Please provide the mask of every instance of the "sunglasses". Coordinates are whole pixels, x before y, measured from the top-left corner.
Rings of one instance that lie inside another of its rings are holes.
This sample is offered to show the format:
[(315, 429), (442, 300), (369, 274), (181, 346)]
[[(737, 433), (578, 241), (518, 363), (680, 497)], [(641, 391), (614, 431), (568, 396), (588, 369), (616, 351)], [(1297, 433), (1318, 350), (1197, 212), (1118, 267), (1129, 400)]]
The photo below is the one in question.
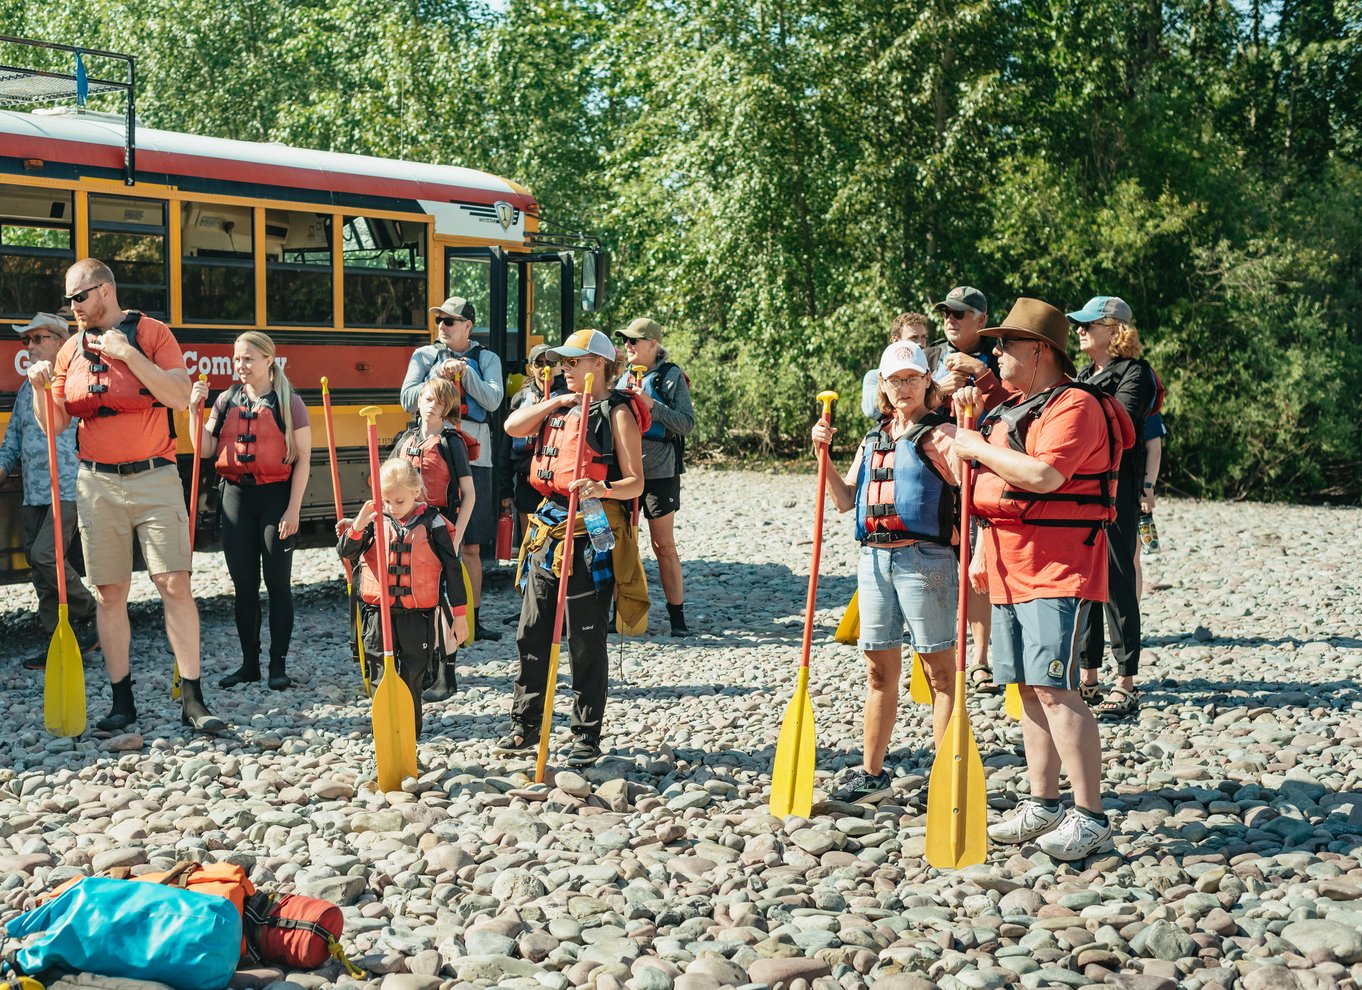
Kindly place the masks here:
[(55, 339), (53, 335), (49, 334), (35, 334), (31, 335), (23, 335), (18, 338), (21, 343), (26, 347), (44, 340), (51, 339)]
[(105, 283), (96, 283), (96, 284), (72, 294), (67, 295), (63, 297), (67, 304), (76, 303), (84, 303), (93, 291)]
[(599, 356), (594, 355), (590, 356), (572, 357), (563, 358), (560, 363), (563, 367), (570, 368), (576, 368), (580, 362), (591, 361), (603, 361), (604, 359)]
[(459, 317), (453, 317), (443, 316), (436, 319), (437, 325), (444, 326), (452, 326), (461, 322), (472, 322), (465, 318)]

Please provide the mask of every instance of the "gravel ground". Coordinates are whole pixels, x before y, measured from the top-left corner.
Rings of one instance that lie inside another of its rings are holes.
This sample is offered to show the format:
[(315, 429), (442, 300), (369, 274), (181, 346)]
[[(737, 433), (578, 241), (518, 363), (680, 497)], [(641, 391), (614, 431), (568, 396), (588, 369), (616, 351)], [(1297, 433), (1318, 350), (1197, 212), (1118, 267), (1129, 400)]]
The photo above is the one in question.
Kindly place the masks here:
[[(688, 473), (677, 535), (685, 563), (692, 639), (671, 640), (659, 601), (650, 636), (613, 646), (605, 760), (582, 774), (557, 770), (549, 787), (531, 785), (532, 765), (492, 755), (491, 743), (507, 726), (517, 596), (504, 582), (488, 591), (484, 613), (506, 638), (466, 650), (454, 699), (428, 708), (420, 777), (402, 793), (375, 794), (368, 710), (349, 660), (337, 559), (326, 549), (297, 554), (298, 615), (290, 690), (217, 689), (215, 679), (238, 665), (226, 568), (215, 554), (197, 559), (208, 703), (236, 727), (223, 739), (185, 738), (169, 695), (170, 662), (150, 582), (134, 581), (134, 668), (141, 734), (53, 740), (41, 728), (41, 678), (18, 667), (20, 658), (42, 650), (28, 587), (0, 588), (0, 619), (10, 646), (0, 716), (0, 914), (7, 919), (65, 876), (116, 865), (165, 867), (181, 858), (240, 862), (260, 886), (330, 898), (346, 907), (345, 947), (383, 990), (447, 988), (694, 990), (761, 985), (799, 990), (1076, 986), (1302, 988), (1362, 985), (1361, 755), (1362, 588), (1354, 561), (1362, 510), (1164, 501), (1157, 512), (1164, 552), (1146, 559), (1144, 707), (1138, 720), (1103, 727), (1104, 797), (1116, 831), (1114, 853), (1061, 865), (1031, 846), (991, 849), (985, 866), (943, 873), (924, 864), (925, 779), (933, 757), (926, 711), (904, 700), (890, 756), (895, 791), (875, 809), (817, 803), (809, 820), (768, 816), (768, 775), (780, 719), (793, 691), (811, 540), (813, 477), (699, 470)], [(830, 637), (855, 582), (850, 519), (831, 517), (825, 547), (812, 674), (820, 785), (859, 760), (862, 658)], [(986, 768), (991, 817), (1027, 791), (1018, 725), (1002, 718), (1000, 697), (971, 698), (971, 721)], [(241, 972), (240, 986), (356, 986), (334, 966), (313, 973)], [(110, 703), (104, 676), (89, 677), (92, 722)], [(566, 742), (567, 681), (559, 686), (556, 746)]]

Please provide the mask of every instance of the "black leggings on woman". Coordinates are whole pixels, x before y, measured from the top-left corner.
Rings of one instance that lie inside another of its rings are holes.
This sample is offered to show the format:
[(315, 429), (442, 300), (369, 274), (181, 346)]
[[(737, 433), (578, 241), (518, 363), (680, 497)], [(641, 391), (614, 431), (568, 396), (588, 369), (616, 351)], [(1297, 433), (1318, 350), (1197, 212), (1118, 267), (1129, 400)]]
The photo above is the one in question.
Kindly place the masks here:
[(235, 590), (235, 618), (244, 661), (251, 666), (258, 666), (261, 651), (260, 636), (261, 617), (260, 592), (262, 573), (269, 600), (270, 658), (281, 663), (288, 653), (293, 628), (294, 614), (290, 585), (294, 538), (278, 539), (278, 524), (289, 504), (291, 482), (285, 481), (258, 486), (223, 483), (220, 509), (221, 532), (224, 555)]

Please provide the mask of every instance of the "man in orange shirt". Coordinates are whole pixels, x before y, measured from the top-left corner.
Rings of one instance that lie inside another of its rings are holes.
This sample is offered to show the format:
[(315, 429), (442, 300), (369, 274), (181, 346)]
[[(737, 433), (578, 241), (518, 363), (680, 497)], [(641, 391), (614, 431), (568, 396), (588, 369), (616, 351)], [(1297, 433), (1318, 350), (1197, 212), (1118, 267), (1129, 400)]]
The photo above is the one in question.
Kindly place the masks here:
[[(1105, 525), (1114, 504), (1114, 471), (1124, 436), (1114, 433), (1101, 400), (1068, 380), (1076, 370), (1066, 351), (1069, 327), (1063, 312), (1039, 300), (1020, 298), (1000, 327), (984, 332), (999, 337), (996, 349), (1002, 380), (1021, 395), (989, 411), (978, 432), (962, 430), (956, 434), (956, 456), (978, 462), (973, 499), (982, 527), (968, 573), (975, 589), (989, 592), (992, 608), (992, 651), (995, 682), (1019, 684), (1023, 704), (1022, 729), (1032, 792), (1009, 818), (988, 828), (991, 840), (1008, 845), (1036, 840), (1040, 849), (1056, 859), (1078, 860), (1110, 846), (1111, 828), (1102, 809), (1100, 741), (1096, 719), (1079, 694), (1078, 633), (1084, 611), (1107, 598), (1107, 551)], [(1059, 806), (1059, 775), (1062, 764), (1073, 784), (1074, 808), (1066, 816)], [(957, 392), (957, 406), (983, 399), (976, 387)]]
[[(187, 509), (176, 466), (176, 445), (171, 429), (171, 410), (188, 408), (191, 386), (179, 345), (164, 323), (118, 305), (113, 272), (97, 259), (81, 259), (66, 272), (65, 291), (80, 329), (59, 350), (55, 362), (39, 361), (27, 373), (36, 395), (51, 385), (58, 433), (77, 418), (80, 468), (77, 484), (77, 504), (88, 577), (96, 589), (97, 623), (114, 700), (110, 714), (96, 723), (97, 730), (121, 733), (137, 720), (129, 668), (130, 628), (127, 606), (133, 562), (132, 537), (138, 537), (149, 574), (163, 600), (166, 632), (182, 678), (182, 722), (197, 731), (214, 734), (225, 729), (225, 723), (206, 708), (200, 691), (200, 622), (191, 590)], [(44, 403), (34, 401), (36, 418), (45, 431)]]

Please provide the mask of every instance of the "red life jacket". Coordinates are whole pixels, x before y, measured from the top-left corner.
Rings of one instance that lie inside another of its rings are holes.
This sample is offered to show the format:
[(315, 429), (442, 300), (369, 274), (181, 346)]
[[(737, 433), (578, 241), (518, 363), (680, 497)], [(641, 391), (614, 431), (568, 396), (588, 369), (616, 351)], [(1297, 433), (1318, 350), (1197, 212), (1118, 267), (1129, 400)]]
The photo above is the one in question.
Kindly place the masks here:
[(586, 431), (580, 430), (580, 406), (554, 411), (542, 422), (529, 472), (530, 484), (544, 496), (568, 496), (570, 484), (578, 477), (574, 475), (579, 441), (585, 431), (587, 449), (582, 476), (595, 481), (617, 480), (622, 477), (617, 464), (610, 415), (615, 406), (628, 402), (642, 432), (651, 424), (651, 415), (637, 393), (613, 390), (603, 399), (591, 404)]
[[(945, 415), (929, 411), (897, 440), (892, 435), (888, 419), (867, 434), (864, 443), (865, 456), (858, 475), (856, 497), (856, 536), (864, 544), (878, 544), (914, 540), (950, 545), (953, 539), (957, 505), (954, 486), (938, 470), (923, 450), (923, 445), (933, 427), (951, 422)], [(901, 462), (897, 456), (900, 445), (907, 456)]]
[[(1135, 442), (1134, 427), (1129, 415), (1115, 398), (1087, 383), (1064, 380), (1051, 389), (1027, 399), (1007, 401), (988, 411), (979, 425), (980, 432), (987, 438), (995, 429), (1006, 428), (1008, 446), (1027, 455), (1026, 440), (1031, 425), (1042, 416), (1049, 404), (1068, 389), (1078, 389), (1099, 401), (1106, 427), (1109, 469), (1103, 471), (1075, 474), (1054, 492), (1042, 493), (1012, 489), (1002, 477), (982, 464), (975, 474), (973, 501), (984, 525), (1031, 525), (1045, 527), (1087, 528), (1091, 531), (1084, 545), (1092, 546), (1098, 534), (1115, 519), (1117, 478), (1122, 453)], [(1027, 513), (1042, 502), (1070, 503), (1074, 507), (1062, 517), (1028, 518)]]
[[(213, 436), (220, 438), (215, 467), (220, 476), (237, 484), (250, 477), (250, 483), (261, 485), (289, 480), (292, 474), (292, 464), (284, 462), (287, 455), (286, 431), (277, 393), (273, 391), (254, 402), (247, 395), (243, 386), (239, 383), (233, 385), (228, 391), (222, 416), (214, 426)], [(261, 415), (267, 409), (272, 415)]]
[[(86, 347), (88, 333), (81, 333), (79, 345), (68, 366), (64, 387), (66, 411), (73, 417), (111, 416), (123, 412), (144, 410), (160, 405), (125, 362), (109, 358)], [(116, 329), (126, 335), (129, 345), (144, 354), (137, 341), (137, 332), (142, 320), (151, 319), (136, 311), (129, 311)]]
[(481, 445), (462, 430), (446, 428), (440, 435), (420, 439), (419, 429), (413, 429), (401, 435), (395, 443), (392, 456), (400, 456), (409, 461), (420, 473), (427, 496), (428, 504), (440, 509), (450, 508), (457, 510), (461, 501), (459, 486), (455, 477), (454, 460), (449, 444), (461, 439), (467, 449), (469, 462), (475, 458)]
[[(385, 513), (385, 535), (389, 538), (388, 557), (389, 578), (388, 592), (393, 607), (415, 610), (435, 608), (440, 599), (443, 566), (434, 549), (431, 534), (432, 527), (448, 524), (434, 507), (422, 503), (417, 505), (415, 517), (408, 526), (404, 526)], [(380, 590), (376, 576), (379, 571), (378, 546), (373, 542), (362, 556), (360, 592), (363, 601), (374, 606), (381, 603)]]

